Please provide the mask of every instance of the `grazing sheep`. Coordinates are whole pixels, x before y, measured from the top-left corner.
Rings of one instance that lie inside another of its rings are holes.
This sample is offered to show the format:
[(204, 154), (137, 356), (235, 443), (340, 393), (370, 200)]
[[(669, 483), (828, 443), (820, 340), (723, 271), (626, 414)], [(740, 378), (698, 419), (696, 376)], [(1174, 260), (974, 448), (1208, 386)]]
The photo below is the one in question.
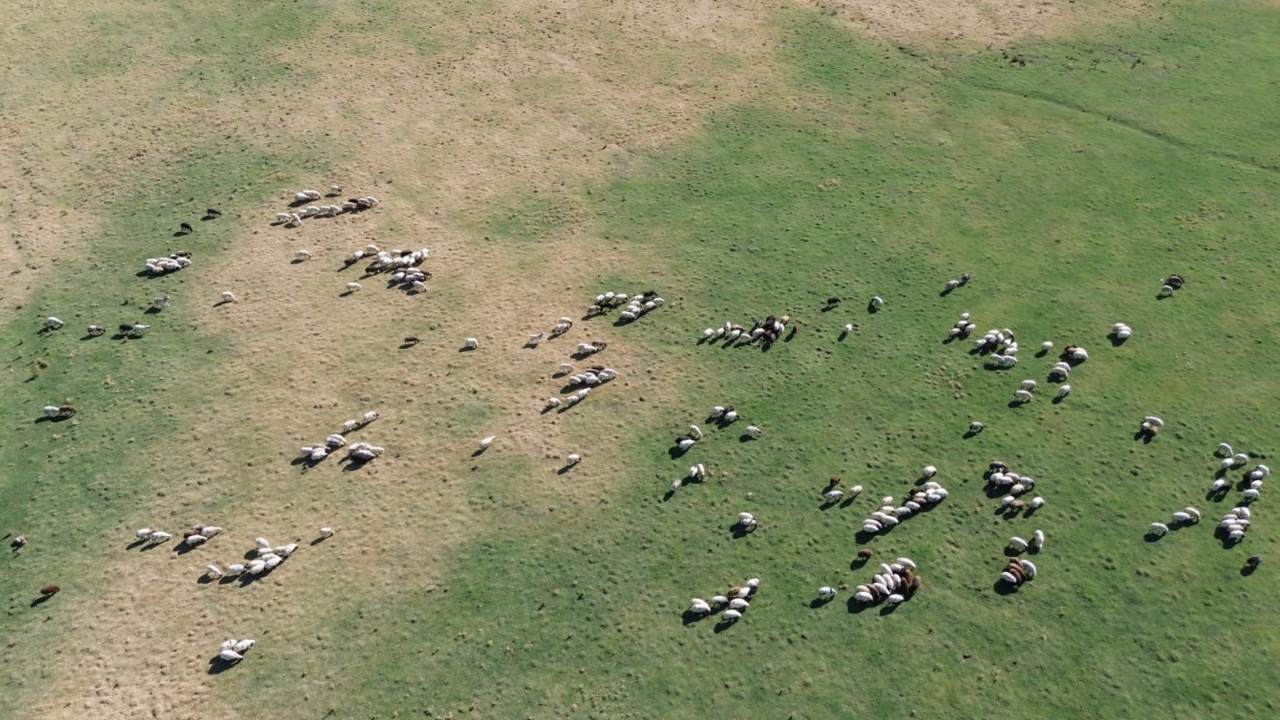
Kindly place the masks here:
[(327, 538), (332, 537), (335, 533), (335, 529), (328, 527), (321, 527), (318, 532), (319, 536), (322, 538)]
[(223, 570), (215, 564), (210, 564), (206, 566), (206, 571), (205, 575), (210, 578), (215, 580), (224, 576)]
[(884, 302), (883, 298), (877, 295), (876, 295), (871, 298), (870, 302), (870, 306), (877, 309), (883, 306)]
[(1163, 536), (1169, 532), (1169, 527), (1165, 524), (1157, 522), (1152, 522), (1148, 531), (1148, 535), (1155, 537)]
[(97, 325), (88, 325), (86, 333), (90, 337), (97, 337), (105, 334), (105, 328), (101, 326)]
[(570, 453), (566, 458), (566, 466), (574, 466), (581, 461), (581, 456), (576, 453)]
[(754, 425), (748, 425), (743, 432), (743, 436), (750, 439), (756, 439), (760, 437), (763, 431), (758, 427)]
[(676, 446), (681, 452), (686, 451), (694, 445), (696, 441), (691, 438), (685, 437), (677, 439)]
[(347, 293), (353, 293), (359, 291), (362, 287), (360, 283), (354, 281), (346, 283), (345, 287)]
[(300, 249), (295, 252), (294, 260), (300, 262), (305, 261), (311, 259), (312, 255), (308, 250)]
[(742, 613), (738, 610), (731, 609), (724, 611), (721, 615), (724, 621), (730, 623), (735, 622), (742, 617)]
[(473, 337), (464, 338), (463, 349), (466, 350), (473, 350), (478, 348), (478, 340)]
[(1215, 451), (1215, 454), (1221, 457), (1231, 457), (1234, 453), (1232, 446), (1224, 442), (1218, 445)]
[(823, 492), (822, 496), (826, 502), (833, 503), (840, 501), (844, 496), (844, 492), (838, 489), (831, 489)]
[(985, 425), (983, 422), (974, 420), (969, 423), (968, 430), (969, 434), (976, 434), (980, 432), (985, 429)]
[(701, 598), (693, 598), (690, 602), (687, 612), (699, 615), (703, 615), (710, 614), (712, 611), (711, 605)]
[(1015, 391), (1013, 397), (1014, 402), (1020, 404), (1030, 402), (1033, 398), (1033, 394), (1029, 391), (1021, 389)]
[(1071, 385), (1067, 384), (1059, 386), (1056, 396), (1057, 399), (1062, 399), (1069, 395), (1071, 391)]
[(1034, 533), (1030, 542), (1030, 547), (1038, 550), (1043, 548), (1045, 541), (1045, 534), (1042, 530), (1038, 529), (1034, 531)]
[(223, 291), (220, 295), (220, 302), (225, 303), (231, 303), (236, 301), (236, 297), (233, 292), (229, 291)]
[(1025, 539), (1015, 536), (1010, 538), (1008, 545), (1009, 548), (1016, 552), (1021, 552), (1027, 549), (1029, 544)]
[(236, 577), (243, 574), (246, 570), (245, 564), (240, 563), (231, 563), (226, 570), (226, 576), (231, 577)]
[(483, 451), (488, 449), (492, 444), (497, 437), (492, 435), (482, 438), (479, 442), (478, 447), (478, 451)]
[(931, 465), (926, 465), (922, 470), (921, 474), (921, 478), (926, 479), (932, 478), (937, 474), (937, 470), (935, 466)]
[(155, 531), (151, 528), (142, 528), (135, 531), (135, 537), (138, 539), (144, 540), (148, 539), (151, 533)]
[(169, 540), (174, 536), (170, 533), (161, 531), (153, 531), (147, 538), (150, 543), (161, 543)]
[(1045, 502), (1044, 498), (1040, 496), (1035, 496), (1029, 503), (1028, 507), (1032, 509), (1038, 509), (1043, 506)]
[(817, 596), (820, 601), (828, 601), (832, 599), (836, 596), (837, 592), (835, 589), (829, 586), (820, 586), (817, 591)]
[(54, 316), (47, 316), (43, 322), (43, 329), (48, 330), (55, 330), (60, 329), (66, 324), (62, 320)]
[(1247, 463), (1249, 458), (1247, 454), (1243, 453), (1237, 453), (1231, 457), (1232, 467), (1241, 467)]

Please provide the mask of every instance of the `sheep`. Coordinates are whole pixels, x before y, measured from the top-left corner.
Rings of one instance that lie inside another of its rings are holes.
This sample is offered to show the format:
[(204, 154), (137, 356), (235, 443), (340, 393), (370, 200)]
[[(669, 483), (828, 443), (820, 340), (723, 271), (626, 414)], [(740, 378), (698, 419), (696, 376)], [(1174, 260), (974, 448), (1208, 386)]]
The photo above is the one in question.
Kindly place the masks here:
[(937, 473), (937, 468), (932, 465), (927, 465), (922, 469), (921, 476), (922, 479), (928, 479), (934, 477)]
[(233, 292), (228, 290), (229, 291), (223, 291), (220, 295), (220, 303), (231, 303), (236, 302), (236, 297)]
[(980, 421), (974, 420), (970, 422), (968, 428), (968, 433), (972, 435), (980, 432), (985, 429), (985, 423)]
[(149, 534), (147, 539), (150, 543), (154, 543), (156, 544), (165, 542), (171, 539), (173, 536), (172, 534), (164, 531), (154, 531)]
[(300, 249), (295, 252), (294, 257), (294, 262), (303, 262), (312, 258), (312, 253), (305, 249)]
[(1169, 532), (1169, 526), (1163, 523), (1154, 522), (1149, 526), (1148, 535), (1154, 537), (1163, 536)]
[(199, 534), (192, 534), (184, 537), (180, 544), (182, 544), (193, 548), (202, 544), (208, 540), (206, 536)]
[(1045, 541), (1045, 534), (1041, 529), (1036, 529), (1033, 534), (1032, 538), (1030, 542), (1030, 547), (1038, 551), (1043, 548)]
[(148, 527), (146, 528), (142, 528), (135, 531), (135, 538), (142, 540), (147, 540), (151, 534), (154, 530)]
[(464, 337), (463, 348), (465, 350), (474, 350), (478, 348), (478, 339), (473, 337)]
[(711, 614), (712, 610), (711, 605), (701, 598), (693, 598), (690, 602), (687, 612), (694, 614), (701, 615)]
[(1014, 392), (1013, 401), (1020, 404), (1030, 402), (1033, 397), (1032, 393), (1026, 390), (1020, 389)]
[(731, 423), (736, 421), (739, 416), (735, 409), (729, 409), (722, 415), (722, 420), (726, 423)]
[(1008, 547), (1015, 552), (1021, 552), (1027, 549), (1029, 543), (1024, 539), (1017, 536), (1012, 536), (1008, 543)]
[(1243, 453), (1237, 453), (1231, 457), (1232, 467), (1240, 467), (1246, 464), (1249, 458), (1247, 454)]
[(478, 448), (478, 452), (482, 452), (488, 449), (493, 443), (497, 436), (490, 435), (483, 438), (479, 441)]
[(1219, 478), (1212, 483), (1210, 487), (1210, 493), (1216, 493), (1224, 491), (1228, 489), (1230, 485), (1229, 481), (1225, 479)]
[(240, 563), (233, 563), (227, 566), (225, 573), (226, 577), (236, 577), (244, 573), (246, 569), (244, 564)]
[(871, 298), (869, 305), (873, 308), (877, 309), (881, 307), (884, 303), (883, 297), (876, 295)]
[(730, 609), (722, 613), (723, 622), (730, 623), (735, 622), (742, 617), (742, 613), (738, 610)]
[(354, 282), (347, 282), (345, 286), (347, 293), (353, 293), (357, 292), (362, 289), (361, 283), (352, 281)]
[(748, 425), (743, 432), (743, 436), (749, 439), (758, 439), (762, 434), (762, 430), (758, 427), (754, 425)]
[(577, 465), (581, 460), (581, 456), (576, 453), (570, 453), (566, 458), (566, 466), (571, 467)]
[(98, 337), (105, 334), (105, 328), (98, 325), (88, 325), (86, 332), (87, 336), (92, 337)]
[(844, 492), (838, 489), (831, 489), (823, 492), (822, 496), (827, 503), (835, 503), (841, 500), (844, 496)]
[(1232, 446), (1227, 443), (1223, 442), (1216, 447), (1215, 454), (1221, 457), (1231, 457), (1234, 453)]
[(48, 330), (55, 330), (60, 329), (66, 324), (62, 320), (54, 316), (47, 316), (43, 322), (43, 329)]
[(290, 543), (275, 549), (275, 552), (282, 557), (286, 558), (292, 555), (299, 547), (297, 543)]
[(275, 216), (275, 222), (279, 224), (287, 223), (292, 219), (292, 214), (287, 212), (278, 212)]
[(749, 607), (749, 601), (744, 598), (738, 597), (730, 599), (729, 604), (730, 611), (745, 612)]
[(677, 439), (676, 446), (680, 452), (686, 451), (694, 445), (696, 441), (691, 438), (685, 437)]
[(380, 418), (380, 412), (376, 410), (371, 410), (365, 412), (362, 416), (362, 420), (365, 425), (369, 424)]
[(820, 586), (817, 591), (817, 596), (820, 601), (828, 601), (832, 599), (836, 596), (837, 592), (835, 589), (829, 586)]
[(1260, 498), (1260, 489), (1251, 487), (1246, 489), (1242, 493), (1242, 497), (1244, 502), (1252, 503)]
[(323, 460), (328, 456), (329, 452), (328, 448), (321, 446), (308, 447), (301, 448), (302, 453), (310, 462), (319, 462)]
[(330, 527), (320, 527), (318, 533), (320, 538), (327, 538), (331, 537), (335, 534), (335, 530)]
[(1029, 392), (1034, 392), (1037, 386), (1036, 381), (1032, 379), (1027, 379), (1022, 381), (1019, 385), (1019, 389)]
[(758, 526), (758, 521), (752, 513), (748, 512), (739, 512), (737, 518), (737, 524), (741, 529), (750, 531), (755, 530)]
[(695, 424), (690, 424), (688, 434), (688, 435), (696, 440), (699, 440), (703, 438), (703, 433), (699, 427)]
[(206, 576), (214, 580), (219, 579), (225, 575), (223, 571), (217, 564), (210, 564), (206, 566)]
[(1038, 509), (1045, 504), (1045, 499), (1040, 496), (1036, 496), (1029, 502), (1028, 507), (1033, 510)]
[(227, 648), (220, 650), (219, 657), (222, 661), (229, 662), (237, 662), (243, 659), (243, 656), (235, 652), (233, 649)]

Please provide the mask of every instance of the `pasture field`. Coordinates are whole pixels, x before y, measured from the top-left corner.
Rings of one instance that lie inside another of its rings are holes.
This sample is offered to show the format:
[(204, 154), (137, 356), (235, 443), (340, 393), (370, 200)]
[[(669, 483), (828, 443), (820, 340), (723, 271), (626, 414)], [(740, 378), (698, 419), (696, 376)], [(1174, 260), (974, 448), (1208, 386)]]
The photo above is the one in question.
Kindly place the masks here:
[[(1221, 440), (1268, 463), (1280, 440), (1280, 302), (1271, 288), (1280, 249), (1280, 7), (1270, 0), (1000, 3), (974, 2), (418, 2), (403, 0), (191, 3), (32, 0), (0, 37), (0, 259), (7, 281), (0, 289), (0, 535), (30, 542), (0, 559), (0, 718), (690, 718), (728, 714), (775, 718), (893, 717), (992, 718), (1272, 717), (1280, 701), (1277, 529), (1265, 490), (1244, 543), (1226, 548), (1211, 530), (1241, 494), (1206, 498)], [(428, 291), (408, 296), (371, 278), (345, 298), (341, 258), (366, 244), (430, 249)], [(562, 384), (549, 376), (578, 342), (599, 337), (620, 377), (568, 412), (541, 412)], [(584, 310), (598, 291), (657, 289), (667, 304), (630, 325), (585, 319), (565, 337), (522, 349), (526, 335)], [(332, 185), (381, 198), (380, 208), (287, 229), (267, 225), (295, 189)], [(854, 535), (881, 496), (906, 494), (924, 464), (936, 465), (948, 500), (870, 541)], [(354, 436), (388, 450), (363, 468), (294, 465), (295, 453), (370, 407), (383, 417)], [(882, 559), (903, 555), (918, 562), (925, 588), (891, 613), (845, 602)], [(205, 564), (234, 562), (260, 535), (302, 548), (276, 571), (252, 583), (199, 582)], [(994, 372), (945, 332), (967, 310), (979, 328), (1013, 328), (1023, 349), (1015, 369)], [(998, 515), (982, 474), (994, 458), (1036, 478), (1047, 505), (1030, 517)], [(789, 312), (798, 332), (767, 349), (698, 343), (703, 328)], [(740, 622), (681, 622), (686, 604), (755, 575), (763, 586)], [(1037, 580), (1009, 594), (995, 584), (1008, 538), (1046, 531)], [(135, 546), (134, 527), (182, 528), (201, 520), (227, 529), (191, 553)], [(1043, 339), (1089, 348), (1066, 401), (1052, 404)], [(191, 249), (193, 266), (157, 280), (135, 276), (143, 258)], [(1206, 519), (1151, 543), (1143, 531), (1189, 503)], [(81, 339), (85, 325), (150, 322), (142, 340)], [(822, 509), (819, 492), (832, 474), (867, 490), (849, 505)], [(209, 664), (224, 637), (256, 637), (258, 646), (228, 670)], [(726, 430), (703, 423), (710, 406), (732, 403), (744, 419)], [(708, 434), (681, 458), (668, 450), (691, 421)], [(1169, 424), (1151, 443), (1135, 441), (1137, 421), (1153, 413)], [(1039, 398), (1018, 408), (1007, 403), (1021, 378), (1040, 381)], [(698, 461), (712, 476), (666, 496), (667, 487)], [(72, 420), (35, 423), (47, 403), (74, 403)], [(730, 526), (743, 509), (760, 518), (759, 530), (736, 538)], [(1161, 278), (1177, 271), (1188, 284), (1157, 301)], [(1136, 332), (1116, 347), (1105, 334), (1119, 320)], [(841, 588), (834, 603), (812, 603), (820, 584)], [(945, 295), (942, 283), (967, 271), (973, 282)], [(142, 312), (157, 293), (174, 298), (160, 314)], [(58, 332), (36, 333), (47, 314), (68, 321)], [(738, 438), (747, 422), (765, 429), (755, 442)], [(53, 582), (62, 592), (37, 604), (37, 590)], [(570, 451), (584, 462), (557, 473)], [(339, 533), (312, 545), (320, 525)]]

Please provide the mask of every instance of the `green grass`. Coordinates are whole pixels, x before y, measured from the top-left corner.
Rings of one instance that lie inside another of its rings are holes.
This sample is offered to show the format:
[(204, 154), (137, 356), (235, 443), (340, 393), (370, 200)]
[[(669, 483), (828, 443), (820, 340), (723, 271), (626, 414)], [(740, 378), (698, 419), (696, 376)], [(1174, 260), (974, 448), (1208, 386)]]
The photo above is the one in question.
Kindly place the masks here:
[[(338, 688), (344, 714), (509, 717), (702, 717), (730, 713), (775, 718), (876, 716), (1128, 718), (1150, 713), (1249, 718), (1275, 713), (1277, 618), (1266, 600), (1280, 588), (1270, 570), (1243, 579), (1238, 571), (1246, 554), (1273, 550), (1278, 536), (1263, 498), (1255, 527), (1242, 547), (1224, 551), (1208, 529), (1228, 505), (1203, 500), (1219, 439), (1265, 454), (1273, 449), (1280, 308), (1268, 297), (1280, 185), (1271, 138), (1280, 106), (1272, 92), (1280, 14), (1254, 5), (1230, 3), (1207, 8), (1176, 6), (1162, 22), (1117, 29), (1097, 41), (1062, 41), (1019, 48), (1032, 61), (1019, 69), (992, 53), (936, 58), (850, 37), (816, 14), (785, 12), (788, 63), (799, 100), (790, 108), (766, 98), (715, 116), (705, 134), (620, 176), (589, 196), (606, 241), (636, 244), (668, 260), (664, 293), (679, 300), (624, 333), (670, 358), (684, 403), (664, 409), (658, 427), (639, 432), (627, 455), (632, 472), (602, 507), (579, 501), (509, 513), (455, 562), (445, 593), (405, 591), (392, 604), (362, 609), (352, 628), (378, 628), (379, 647)], [(903, 494), (922, 464), (935, 463), (952, 495), (940, 508), (870, 542), (879, 557), (908, 554), (919, 562), (927, 587), (892, 615), (807, 606), (818, 584), (864, 582), (873, 569), (850, 570), (855, 530), (878, 496)], [(986, 372), (962, 345), (939, 342), (959, 312), (968, 310), (980, 327), (1013, 327), (1030, 351), (1044, 338), (1087, 345), (1092, 359), (1071, 376), (1074, 393), (1066, 403), (1005, 407), (1017, 380), (1043, 377), (1049, 362), (1027, 353), (1012, 373)], [(802, 321), (799, 337), (768, 352), (693, 346), (702, 327), (787, 310)], [(996, 456), (1037, 477), (1050, 504), (1033, 519), (999, 520), (981, 489), (983, 468)], [(724, 633), (678, 620), (685, 601), (753, 574), (765, 587), (745, 619)], [(715, 432), (681, 461), (665, 455), (671, 437), (713, 403), (726, 400), (767, 431), (764, 440), (740, 445), (734, 432)], [(1038, 527), (1050, 536), (1037, 582), (1006, 598), (992, 590), (1006, 539)], [(1141, 540), (1146, 525), (1191, 502), (1205, 509), (1206, 524), (1151, 544)], [(831, 473), (868, 487), (853, 508), (819, 512), (815, 493)], [(661, 503), (662, 489), (692, 461), (706, 462), (716, 477)], [(1134, 425), (1147, 412), (1166, 417), (1170, 429), (1149, 446), (1132, 441)], [(726, 527), (741, 508), (755, 511), (766, 527), (735, 541)], [(1177, 270), (1190, 279), (1177, 298), (1156, 302), (1159, 278)], [(542, 225), (557, 210), (541, 206), (510, 223), (512, 232)], [(1103, 337), (1117, 319), (1135, 327), (1133, 341), (1113, 349)], [(940, 298), (942, 282), (967, 270), (976, 274), (971, 286)], [(815, 309), (829, 293), (849, 299), (840, 311), (820, 316)], [(984, 419), (989, 430), (968, 442), (959, 438), (970, 418)], [(873, 292), (886, 297), (885, 311), (870, 317), (861, 306)], [(860, 326), (843, 344), (834, 338), (847, 320)], [(628, 274), (601, 267), (601, 281)]]

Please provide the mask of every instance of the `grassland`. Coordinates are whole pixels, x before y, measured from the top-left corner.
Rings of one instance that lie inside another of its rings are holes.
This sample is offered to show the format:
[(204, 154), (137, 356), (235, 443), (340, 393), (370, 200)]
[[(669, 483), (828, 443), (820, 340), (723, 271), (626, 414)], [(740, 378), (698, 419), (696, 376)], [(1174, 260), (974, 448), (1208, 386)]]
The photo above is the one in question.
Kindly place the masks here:
[[(1234, 2), (1207, 7), (1175, 2), (1136, 22), (995, 48), (857, 37), (831, 15), (799, 7), (771, 11), (767, 88), (708, 111), (694, 132), (665, 146), (616, 156), (604, 171), (497, 193), (442, 220), (471, 252), (429, 306), (332, 305), (328, 273), (284, 281), (238, 273), (235, 258), (278, 187), (361, 161), (315, 149), (305, 129), (276, 144), (181, 124), (167, 131), (188, 161), (176, 167), (157, 159), (121, 178), (121, 199), (102, 203), (98, 238), (38, 289), (0, 336), (10, 361), (0, 408), (10, 432), (0, 451), (0, 529), (39, 539), (4, 562), (0, 716), (60, 717), (87, 710), (118, 718), (155, 710), (195, 717), (198, 702), (257, 717), (697, 717), (727, 712), (798, 718), (877, 716), (1125, 718), (1151, 712), (1254, 718), (1276, 712), (1275, 574), (1239, 575), (1245, 554), (1269, 555), (1279, 538), (1264, 499), (1245, 545), (1225, 551), (1204, 526), (1146, 544), (1145, 525), (1190, 502), (1219, 513), (1204, 497), (1218, 440), (1267, 455), (1274, 444), (1280, 309), (1267, 291), (1280, 221), (1280, 151), (1275, 150), (1280, 13), (1265, 4)], [(519, 312), (482, 308), (451, 316), (477, 290), (559, 294), (564, 311), (615, 285), (660, 288), (670, 305), (629, 328), (587, 327), (610, 338), (623, 379), (570, 415), (536, 416), (559, 347), (465, 363), (450, 343), (492, 312), (492, 343), (518, 345), (526, 328)], [(388, 535), (301, 554), (298, 568), (238, 595), (196, 587), (186, 561), (116, 560), (134, 521), (157, 516), (179, 524), (205, 513), (238, 516), (237, 535), (334, 516)], [(808, 606), (817, 585), (865, 581), (870, 569), (852, 569), (854, 531), (876, 497), (904, 492), (927, 461), (953, 493), (943, 507), (869, 543), (878, 556), (909, 554), (922, 566), (926, 590), (893, 614)], [(1012, 327), (1029, 347), (1046, 338), (1090, 347), (1067, 403), (1005, 406), (1017, 379), (1042, 376), (1049, 363), (1026, 357), (1013, 373), (988, 372), (944, 331), (962, 310), (983, 327)], [(325, 470), (301, 477), (287, 468), (288, 445), (367, 402), (396, 410), (390, 466), (353, 479)], [(194, 250), (217, 258), (210, 273), (144, 284), (131, 275), (139, 257), (159, 251), (177, 208), (196, 213), (208, 196), (247, 218), (201, 228)], [(232, 23), (212, 35), (228, 43), (205, 53), (229, 98), (299, 82), (264, 36), (244, 39)], [(146, 343), (79, 342), (71, 333), (35, 338), (33, 318), (55, 311), (73, 327), (133, 310), (158, 290), (193, 300), (159, 316)], [(1032, 519), (1001, 520), (981, 488), (981, 470), (996, 456), (1036, 476), (1049, 505)], [(703, 326), (783, 311), (801, 321), (797, 338), (765, 352), (694, 345)], [(725, 632), (678, 621), (685, 601), (751, 575), (765, 583), (747, 618)], [(672, 436), (716, 402), (732, 402), (767, 434), (754, 444), (717, 431), (679, 461), (666, 454)], [(992, 590), (1004, 540), (1038, 526), (1050, 535), (1036, 583), (1009, 597)], [(205, 677), (203, 630), (233, 634), (249, 625), (263, 651), (234, 672)], [(221, 321), (194, 303), (225, 278), (256, 282), (268, 303)], [(407, 312), (428, 316), (432, 335), (416, 357), (367, 350), (356, 322), (397, 340)], [(517, 447), (472, 461), (461, 450), (507, 413), (512, 395), (530, 405), (511, 421)], [(410, 211), (389, 209), (386, 218), (339, 230), (333, 253), (364, 237), (423, 230)], [(174, 636), (175, 652), (111, 638), (152, 604), (167, 610), (148, 642)], [(855, 506), (819, 511), (816, 491), (832, 473), (868, 488)], [(458, 50), (456, 40), (397, 28), (395, 43), (432, 60)], [(94, 410), (73, 424), (32, 424), (39, 405), (64, 399)], [(663, 502), (662, 491), (691, 461), (706, 462), (714, 477)], [(1132, 427), (1147, 412), (1165, 416), (1171, 428), (1150, 445), (1133, 442)], [(744, 508), (761, 516), (761, 531), (733, 540), (727, 525)], [(53, 574), (70, 595), (31, 609), (31, 593)], [(1158, 278), (1176, 270), (1190, 279), (1178, 297), (1157, 303)], [(578, 450), (588, 458), (572, 475), (555, 476), (551, 455)], [(334, 387), (335, 373), (381, 373), (388, 383)], [(1103, 334), (1118, 319), (1137, 329), (1129, 344), (1112, 349)], [(280, 428), (267, 448), (253, 443), (271, 428), (235, 417), (261, 412)], [(283, 328), (299, 317), (325, 337), (298, 326), (264, 338), (260, 313)], [(379, 23), (344, 39), (354, 47), (391, 32)], [(975, 282), (943, 298), (941, 282), (968, 270)], [(95, 593), (137, 603), (93, 612)], [(850, 299), (837, 313), (816, 312), (830, 293)], [(557, 264), (547, 258), (598, 255), (616, 261)], [(878, 292), (888, 303), (871, 316), (858, 303)], [(959, 437), (972, 417), (989, 429), (967, 442)], [(128, 649), (130, 674), (111, 661), (112, 647)], [(420, 155), (392, 169), (399, 189)], [(307, 391), (306, 408), (274, 409)], [(498, 285), (478, 286), (476, 259)], [(289, 246), (260, 251), (287, 263)], [(28, 382), (33, 360), (49, 364)]]

